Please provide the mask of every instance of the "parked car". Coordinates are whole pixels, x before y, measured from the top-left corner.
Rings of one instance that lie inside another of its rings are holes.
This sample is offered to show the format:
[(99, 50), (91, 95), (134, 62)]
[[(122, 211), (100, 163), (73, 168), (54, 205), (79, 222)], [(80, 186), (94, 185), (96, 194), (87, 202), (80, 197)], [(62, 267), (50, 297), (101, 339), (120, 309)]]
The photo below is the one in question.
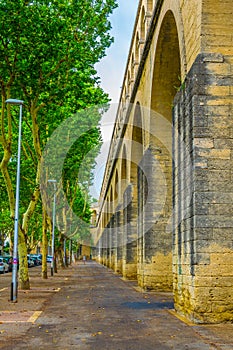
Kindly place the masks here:
[(0, 257), (0, 273), (4, 273), (3, 274), (6, 272), (9, 272), (9, 266), (6, 261), (3, 257)]
[(42, 263), (39, 263), (42, 261), (38, 260), (40, 259), (33, 255), (30, 255), (30, 259), (34, 261), (34, 265), (37, 266), (38, 266)]
[(33, 254), (32, 257), (35, 257), (39, 263), (39, 265), (42, 265), (42, 255), (40, 254)]
[(4, 255), (3, 260), (4, 258), (9, 267), (9, 272), (11, 272), (13, 267), (13, 260), (12, 256), (7, 256), (9, 255), (5, 256)]
[(47, 255), (47, 260), (46, 258), (47, 262), (51, 263), (53, 259), (53, 257), (49, 255)]
[(35, 265), (33, 260), (29, 257), (27, 257), (28, 265), (29, 269), (30, 267), (34, 267)]

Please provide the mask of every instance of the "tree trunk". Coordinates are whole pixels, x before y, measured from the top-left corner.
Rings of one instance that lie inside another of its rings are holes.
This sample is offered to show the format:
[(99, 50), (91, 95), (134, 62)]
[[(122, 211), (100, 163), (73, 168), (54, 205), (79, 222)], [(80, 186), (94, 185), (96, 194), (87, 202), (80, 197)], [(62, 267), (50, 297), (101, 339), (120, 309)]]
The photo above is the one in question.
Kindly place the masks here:
[(27, 252), (27, 247), (25, 237), (25, 236), (20, 228), (19, 231), (18, 243), (19, 263), (19, 288), (23, 290), (29, 290), (30, 288), (29, 275), (28, 271)]
[[(40, 193), (40, 189), (38, 184), (37, 184), (36, 185), (34, 191), (27, 209), (23, 216), (22, 225), (22, 236), (19, 240), (20, 243), (18, 249), (19, 253), (20, 265), (19, 271), (20, 287), (22, 289), (30, 289), (29, 277), (27, 259), (27, 247), (26, 236), (28, 231), (28, 227), (29, 221), (35, 209), (39, 199)], [(37, 173), (37, 183), (39, 178), (40, 172), (40, 167), (38, 164)], [(26, 258), (25, 255), (25, 251), (26, 253)]]
[[(20, 289), (30, 289), (27, 258), (27, 249), (26, 240), (24, 235), (20, 226), (19, 225), (18, 236), (18, 244), (19, 266), (19, 279)], [(8, 149), (4, 149), (4, 156), (1, 163), (1, 169), (5, 182), (8, 194), (10, 208), (11, 216), (14, 219), (15, 203), (14, 193), (11, 180), (7, 167), (10, 158), (10, 153)]]
[(58, 262), (60, 267), (63, 268), (64, 266), (63, 267), (63, 262), (62, 251), (60, 247), (58, 249), (57, 255), (58, 253)]
[[(27, 255), (27, 247), (26, 236), (28, 228), (28, 224), (31, 217), (34, 211), (39, 198), (40, 192), (39, 186), (40, 170), (39, 162), (38, 161), (36, 184), (36, 186), (27, 209), (23, 216), (22, 227), (19, 227), (18, 240), (19, 267), (19, 277), (20, 289), (30, 289), (29, 276), (28, 270)], [(1, 162), (1, 169), (7, 190), (11, 215), (12, 218), (14, 218), (15, 204), (15, 200), (13, 188), (10, 176), (8, 170), (8, 165), (11, 155), (11, 132), (9, 138), (10, 141), (3, 143), (4, 153), (3, 158)], [(8, 120), (11, 120), (10, 112), (8, 109)]]
[(72, 265), (72, 241), (70, 238), (69, 245), (69, 265)]
[(42, 235), (42, 277), (43, 279), (47, 279), (48, 278), (47, 265), (47, 258), (48, 244), (47, 229), (48, 225), (47, 220), (47, 214), (45, 209), (43, 205), (43, 210), (42, 208), (43, 214), (43, 218)]

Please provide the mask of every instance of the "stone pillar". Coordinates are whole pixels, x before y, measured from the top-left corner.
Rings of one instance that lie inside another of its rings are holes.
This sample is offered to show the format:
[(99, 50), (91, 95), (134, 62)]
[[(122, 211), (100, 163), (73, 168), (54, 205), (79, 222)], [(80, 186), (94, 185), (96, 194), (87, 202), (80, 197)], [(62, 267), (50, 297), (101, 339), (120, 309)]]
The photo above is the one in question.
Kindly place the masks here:
[(103, 236), (101, 236), (101, 238), (99, 240), (99, 260), (98, 260), (100, 264), (103, 264)]
[(100, 240), (99, 240), (96, 246), (96, 254), (95, 259), (99, 264), (100, 262), (101, 251), (100, 246)]
[(110, 222), (110, 268), (114, 270), (115, 270), (116, 256), (116, 236), (115, 219), (115, 215), (112, 215)]
[(138, 284), (143, 287), (144, 283), (144, 259), (145, 261), (144, 252), (145, 252), (144, 245), (145, 241), (144, 240), (144, 199), (146, 186), (144, 173), (140, 165), (139, 164), (138, 171), (138, 221), (137, 226), (138, 238), (137, 257), (138, 255), (137, 272)]
[(123, 277), (129, 279), (137, 279), (137, 227), (135, 211), (136, 207), (132, 201), (132, 185), (129, 185), (124, 193), (123, 206), (123, 215), (124, 219), (123, 223), (124, 228), (123, 243), (123, 265), (122, 269)]
[(107, 226), (105, 231), (106, 239), (106, 266), (109, 267), (110, 267), (110, 257), (111, 245), (110, 228), (110, 220)]
[(115, 216), (116, 216), (115, 226), (116, 238), (116, 257), (115, 272), (122, 274), (122, 266), (123, 248), (123, 231), (122, 212), (120, 207), (117, 207)]
[[(172, 237), (171, 228), (169, 225), (172, 213), (172, 177), (171, 156), (165, 146), (158, 140), (154, 139), (152, 145), (148, 148), (143, 157), (139, 172), (139, 182), (140, 187), (138, 196), (139, 202), (138, 208), (142, 212), (138, 214), (138, 236), (140, 251), (139, 257), (138, 278), (138, 282), (140, 286), (146, 289), (152, 289), (162, 291), (172, 291)], [(169, 138), (172, 139), (171, 133)]]
[(108, 245), (107, 240), (107, 233), (105, 228), (103, 231), (102, 237), (103, 249), (102, 248), (103, 252), (103, 259), (102, 261), (103, 265), (107, 266), (107, 245), (108, 247), (107, 243)]
[(232, 245), (233, 229), (233, 188), (232, 184), (233, 146), (233, 92), (232, 88), (233, 82), (230, 74), (233, 68), (233, 57), (206, 53), (198, 56), (192, 68), (188, 74), (183, 89), (176, 95), (173, 121), (174, 133), (174, 149), (173, 153), (174, 167), (173, 173), (174, 177), (174, 216), (173, 263), (175, 309), (196, 323), (211, 323), (233, 321), (233, 249)]

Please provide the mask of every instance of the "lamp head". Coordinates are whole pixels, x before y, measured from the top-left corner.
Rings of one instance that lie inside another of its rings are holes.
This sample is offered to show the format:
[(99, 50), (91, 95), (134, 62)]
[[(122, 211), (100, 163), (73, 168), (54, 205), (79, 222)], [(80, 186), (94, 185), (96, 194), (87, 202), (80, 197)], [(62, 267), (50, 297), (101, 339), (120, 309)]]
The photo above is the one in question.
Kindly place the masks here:
[(7, 103), (15, 105), (23, 105), (24, 103), (24, 101), (23, 100), (13, 99), (8, 99), (4, 102)]

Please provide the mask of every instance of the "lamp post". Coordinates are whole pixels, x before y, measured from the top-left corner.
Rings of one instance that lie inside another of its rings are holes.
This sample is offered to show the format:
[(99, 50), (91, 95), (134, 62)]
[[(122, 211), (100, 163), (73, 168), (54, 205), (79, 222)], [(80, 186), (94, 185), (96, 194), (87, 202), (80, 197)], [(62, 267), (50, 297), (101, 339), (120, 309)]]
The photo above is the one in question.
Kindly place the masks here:
[(48, 182), (53, 183), (54, 187), (54, 192), (53, 209), (53, 215), (52, 236), (52, 254), (51, 271), (51, 276), (53, 276), (54, 272), (54, 255), (55, 237), (55, 222), (56, 214), (55, 216), (56, 206), (56, 185), (57, 181), (53, 179), (49, 179)]
[(64, 237), (64, 241), (63, 245), (64, 255), (63, 259), (64, 267), (66, 267), (67, 260), (66, 255), (66, 237)]
[(11, 293), (10, 300), (14, 302), (17, 302), (17, 284), (18, 286), (17, 280), (18, 258), (18, 236), (19, 214), (19, 202), (20, 180), (20, 167), (21, 145), (21, 141), (22, 119), (22, 113), (24, 101), (16, 99), (7, 99), (5, 102), (8, 104), (16, 105), (20, 105), (19, 122), (18, 145), (17, 165), (16, 186), (16, 195), (15, 208), (14, 229), (14, 233), (13, 256), (12, 278), (11, 289)]

